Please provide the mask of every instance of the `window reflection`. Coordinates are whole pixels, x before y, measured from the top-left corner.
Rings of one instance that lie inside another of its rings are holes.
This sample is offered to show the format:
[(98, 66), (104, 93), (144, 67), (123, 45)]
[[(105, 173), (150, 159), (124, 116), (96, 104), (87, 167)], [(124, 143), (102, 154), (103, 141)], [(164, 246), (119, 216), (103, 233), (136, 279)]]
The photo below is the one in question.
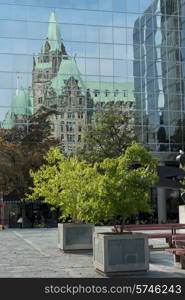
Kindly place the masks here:
[[(185, 35), (184, 8), (179, 6), (179, 0), (167, 5), (168, 1), (136, 0), (79, 0), (22, 0), (18, 1), (8, 0), (6, 4), (0, 1), (0, 97), (1, 101), (0, 120), (8, 120), (12, 102), (16, 93), (24, 96), (25, 101), (32, 99), (34, 112), (42, 105), (56, 104), (62, 110), (61, 119), (53, 122), (53, 131), (58, 132), (60, 140), (74, 144), (81, 141), (81, 133), (76, 136), (68, 132), (68, 137), (60, 128), (66, 128), (66, 124), (71, 125), (75, 118), (82, 122), (85, 118), (82, 111), (71, 111), (71, 107), (81, 107), (88, 102), (88, 112), (96, 109), (105, 108), (112, 104), (119, 106), (119, 110), (124, 110), (124, 101), (129, 102), (136, 110), (136, 130), (141, 141), (147, 141), (150, 148), (159, 151), (173, 151), (185, 142), (183, 134), (185, 125), (184, 107), (185, 91), (184, 79), (185, 71)], [(48, 21), (52, 14), (52, 20), (49, 27)], [(24, 123), (28, 115), (21, 121)], [(90, 114), (86, 119), (91, 120)], [(11, 2), (15, 5), (7, 5)]]
[(113, 0), (112, 4), (113, 6), (113, 10), (118, 11), (126, 11), (126, 1), (118, 0)]
[(100, 44), (100, 57), (103, 58), (113, 58), (113, 45), (104, 45)]
[(108, 43), (112, 43), (112, 28), (110, 27), (100, 27), (100, 42)]
[(126, 29), (124, 28), (115, 28), (113, 29), (114, 37), (114, 43), (117, 44), (124, 44), (128, 43), (126, 41)]
[(89, 75), (99, 75), (99, 60), (95, 59), (86, 59), (86, 74)]
[(113, 72), (113, 61), (109, 60), (102, 59), (100, 62), (100, 74), (103, 76), (112, 76)]
[(127, 15), (124, 13), (113, 13), (113, 26), (126, 27), (127, 23)]
[[(100, 51), (101, 45), (93, 43), (86, 43), (85, 47), (86, 53), (86, 57), (94, 57), (98, 58), (100, 54)], [(108, 55), (109, 53), (109, 49), (107, 52), (107, 47), (105, 52), (105, 48), (103, 48), (104, 52), (103, 50), (102, 55)], [(109, 48), (109, 45), (105, 45), (108, 46)]]
[(127, 59), (127, 56), (126, 45), (114, 45), (114, 58), (117, 59)]
[(139, 12), (140, 6), (140, 0), (129, 0), (129, 1), (127, 0), (126, 3), (126, 11), (129, 12)]
[[(68, 13), (68, 19), (66, 21), (67, 22), (69, 23), (70, 21), (70, 15), (72, 19), (72, 23), (77, 24), (85, 24), (86, 22), (86, 13), (88, 12), (81, 10), (66, 10)], [(62, 22), (66, 22), (65, 21), (64, 19), (63, 21), (61, 16), (61, 20)], [(78, 2), (77, 0), (76, 2)], [(62, 14), (60, 15), (62, 16)]]
[(85, 42), (85, 29), (83, 25), (72, 25), (72, 37), (71, 37), (73, 41), (80, 41)]
[(92, 11), (86, 11), (86, 24), (89, 25), (99, 25), (100, 23), (101, 16), (100, 12)]
[(115, 0), (106, 0), (102, 1), (100, 0), (99, 3), (99, 8), (102, 10), (108, 11), (112, 11), (112, 2)]
[(99, 25), (110, 26), (112, 26), (112, 14), (108, 12), (101, 12), (101, 14), (99, 16)]
[(99, 42), (99, 27), (95, 26), (94, 27), (90, 26), (87, 26), (85, 27), (86, 31), (86, 41), (91, 42)]
[(145, 10), (149, 10), (147, 11), (151, 13), (154, 11), (154, 7), (157, 6), (158, 2), (157, 4), (158, 1), (157, 0), (154, 4), (154, 1), (150, 0), (140, 0), (140, 9), (141, 13), (144, 13)]

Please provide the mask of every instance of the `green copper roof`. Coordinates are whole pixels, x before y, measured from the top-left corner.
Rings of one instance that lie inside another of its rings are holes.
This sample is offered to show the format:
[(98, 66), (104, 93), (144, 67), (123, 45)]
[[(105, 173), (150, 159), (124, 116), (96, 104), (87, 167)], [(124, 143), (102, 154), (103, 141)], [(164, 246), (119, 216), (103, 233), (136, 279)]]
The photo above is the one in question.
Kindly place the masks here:
[(58, 73), (56, 77), (52, 79), (51, 87), (56, 91), (57, 95), (59, 95), (62, 93), (62, 89), (65, 85), (65, 80), (67, 80), (71, 77), (74, 77), (77, 81), (78, 79), (78, 85), (81, 89), (82, 87), (82, 94), (86, 89), (86, 87), (82, 79), (81, 78), (81, 74), (74, 59), (63, 59), (60, 65), (60, 68)]
[[(99, 81), (101, 82), (93, 81), (85, 81), (85, 83), (86, 87), (90, 89), (90, 92), (93, 99), (95, 103), (100, 101), (104, 102), (115, 101), (133, 101), (135, 100), (133, 92), (134, 88), (134, 83), (108, 82)], [(95, 91), (99, 91), (99, 94), (98, 92), (96, 97), (95, 95)]]
[(57, 22), (57, 18), (55, 12), (52, 12), (50, 16), (48, 30), (47, 39), (51, 48), (50, 51), (52, 51), (61, 50), (61, 46), (62, 40), (59, 26)]
[[(41, 55), (44, 54), (45, 54), (45, 48), (46, 42), (48, 42), (50, 47), (49, 51), (52, 52), (61, 51), (62, 41), (60, 30), (59, 26), (57, 22), (57, 18), (55, 12), (52, 12), (50, 15), (48, 28), (48, 32), (46, 38), (46, 40), (41, 50)], [(39, 62), (37, 58), (36, 61), (35, 69), (43, 69), (41, 70), (47, 69), (51, 69), (52, 67), (52, 62)]]
[(13, 99), (11, 109), (12, 114), (19, 115), (32, 115), (33, 113), (33, 100), (31, 95), (27, 93), (22, 89), (16, 91), (16, 94), (13, 94)]
[[(82, 75), (79, 70), (77, 64), (74, 59), (65, 59), (67, 60), (62, 60), (58, 74), (52, 81), (51, 87), (56, 91), (57, 95), (60, 95), (65, 84), (65, 80), (69, 79), (70, 77), (74, 77), (78, 82), (79, 87), (82, 89), (82, 94), (87, 90), (85, 89), (90, 89), (91, 96), (95, 103), (101, 101), (105, 102), (114, 101), (134, 101), (134, 96), (133, 92), (134, 88), (134, 84), (132, 83), (111, 82), (85, 81), (82, 80)], [(94, 91), (98, 91), (96, 96)]]
[(5, 116), (5, 118), (1, 125), (1, 128), (6, 129), (12, 129), (14, 125), (13, 121), (12, 120), (11, 112), (9, 111), (8, 111)]

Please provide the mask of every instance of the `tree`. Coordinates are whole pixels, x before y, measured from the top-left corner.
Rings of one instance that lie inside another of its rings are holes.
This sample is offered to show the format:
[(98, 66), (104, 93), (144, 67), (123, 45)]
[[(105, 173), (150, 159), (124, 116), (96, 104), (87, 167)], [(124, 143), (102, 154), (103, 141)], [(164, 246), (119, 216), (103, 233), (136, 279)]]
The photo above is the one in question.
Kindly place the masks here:
[(20, 162), (21, 164), (21, 158), (22, 158), (19, 145), (14, 144), (10, 144), (6, 142), (1, 138), (0, 139), (0, 190), (3, 194), (7, 194), (18, 188), (19, 184), (21, 186), (24, 179), (22, 175), (21, 177), (20, 171), (21, 167)]
[(66, 219), (70, 218), (71, 223), (93, 220), (94, 211), (92, 206), (91, 199), (97, 195), (97, 186), (98, 178), (100, 175), (97, 171), (96, 166), (92, 166), (84, 161), (79, 161), (74, 157), (66, 157), (61, 153), (59, 148), (51, 148), (45, 157), (46, 163), (40, 167), (38, 171), (30, 172), (34, 185), (31, 189), (31, 194), (27, 194), (27, 200), (43, 199), (42, 201), (51, 205), (56, 208), (61, 207), (61, 218)]
[(52, 137), (51, 132), (51, 127), (52, 125), (50, 121), (50, 116), (59, 114), (58, 113), (55, 105), (52, 106), (48, 108), (46, 107), (41, 107), (30, 117), (28, 130), (21, 140), (22, 145), (27, 145), (35, 147), (36, 145), (39, 146), (39, 144), (45, 145), (49, 144), (50, 146), (53, 142), (53, 145), (56, 144), (56, 140)]
[(37, 113), (30, 117), (28, 127), (23, 126), (15, 127), (10, 130), (5, 130), (1, 129), (0, 150), (0, 187), (1, 191), (5, 194), (13, 193), (18, 199), (23, 197), (26, 192), (28, 191), (28, 187), (32, 185), (32, 179), (29, 174), (29, 170), (32, 169), (37, 170), (44, 162), (44, 156), (47, 152), (51, 146), (57, 145), (58, 141), (51, 137), (51, 125), (49, 121), (49, 116), (54, 113), (54, 109), (50, 110), (48, 109), (44, 109), (37, 112)]
[[(135, 215), (138, 211), (149, 212), (151, 209), (148, 202), (149, 198), (149, 190), (154, 185), (157, 180), (157, 174), (156, 170), (157, 160), (152, 157), (152, 154), (136, 143), (133, 143), (120, 157), (111, 159), (109, 158), (100, 163), (96, 163), (92, 165), (84, 161), (79, 161), (76, 157), (68, 158), (64, 157), (57, 148), (52, 148), (48, 153), (46, 157), (46, 163), (37, 172), (30, 172), (33, 179), (34, 185), (31, 189), (32, 193), (27, 195), (27, 199), (35, 199), (40, 198), (45, 202), (61, 208), (61, 217), (66, 218), (70, 216), (73, 222), (80, 221), (98, 223), (104, 220), (109, 220), (118, 216), (122, 216), (122, 222), (121, 231), (123, 230), (125, 218), (131, 215)], [(134, 166), (137, 162), (137, 167)]]
[[(135, 142), (133, 142), (121, 156), (116, 159), (105, 159), (100, 165), (102, 174), (99, 186), (100, 191), (98, 200), (94, 199), (94, 203), (99, 207), (99, 210), (104, 210), (104, 219), (108, 220), (122, 215), (121, 233), (123, 231), (125, 219), (132, 215), (136, 215), (137, 211), (147, 212), (151, 212), (151, 208), (149, 204), (149, 193), (150, 189), (156, 182), (158, 177), (156, 172), (157, 160), (153, 158), (151, 153)], [(117, 230), (116, 225), (114, 230)]]
[(114, 158), (118, 157), (122, 154), (135, 138), (134, 127), (134, 117), (133, 113), (129, 111), (121, 112), (121, 113), (115, 110), (109, 110), (109, 111), (96, 115), (95, 122), (87, 126), (84, 133), (84, 142), (82, 147), (78, 149), (78, 155), (79, 159), (84, 159), (89, 162), (93, 162), (102, 161), (106, 158)]

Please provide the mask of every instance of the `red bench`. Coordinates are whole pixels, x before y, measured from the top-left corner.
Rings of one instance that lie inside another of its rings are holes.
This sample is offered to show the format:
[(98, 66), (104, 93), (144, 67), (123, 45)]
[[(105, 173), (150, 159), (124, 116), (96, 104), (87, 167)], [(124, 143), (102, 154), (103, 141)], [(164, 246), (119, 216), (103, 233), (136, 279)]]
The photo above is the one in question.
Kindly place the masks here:
[(166, 238), (166, 242), (169, 244), (169, 248), (170, 247), (185, 246), (185, 234), (177, 233), (179, 234), (174, 235), (170, 233), (150, 233), (149, 235), (148, 233), (148, 238)]
[(180, 234), (172, 236), (172, 243), (175, 247), (179, 247), (179, 246), (183, 248), (185, 247), (185, 235), (183, 234)]
[(175, 244), (176, 248), (180, 247), (185, 248), (185, 241), (183, 240), (177, 240), (179, 241), (175, 241)]
[(165, 251), (170, 253), (173, 254), (177, 253), (178, 251), (185, 250), (184, 248), (166, 248)]
[[(123, 228), (127, 231), (148, 230), (159, 230), (159, 226), (156, 224), (148, 224), (150, 225), (145, 226), (147, 225), (127, 225)], [(169, 243), (170, 248), (171, 247), (172, 233), (167, 232), (163, 232), (163, 233), (158, 232), (156, 233), (145, 233), (149, 236), (147, 237), (152, 239), (161, 238), (165, 238), (167, 243)], [(116, 225), (117, 231), (120, 232), (120, 225)], [(115, 231), (114, 228), (113, 231)], [(163, 226), (162, 227), (164, 230)], [(166, 225), (165, 223), (164, 225)]]
[(176, 247), (174, 248), (165, 249), (165, 251), (166, 251), (173, 254), (174, 256), (174, 261), (175, 265), (179, 266), (179, 264), (182, 269), (185, 269), (185, 234), (177, 234), (172, 236), (172, 245)]
[(174, 255), (174, 264), (179, 267), (181, 267), (181, 269), (185, 269), (185, 248), (167, 248), (169, 249), (165, 249), (165, 251), (170, 253)]
[(164, 224), (137, 224), (125, 225), (124, 228), (126, 231), (139, 230), (171, 230), (172, 234), (176, 234), (176, 230), (181, 229), (185, 229), (185, 224), (173, 223), (168, 223)]
[(170, 233), (151, 233), (146, 235), (148, 235), (148, 238), (153, 239), (165, 238), (166, 239), (166, 243), (170, 244), (169, 245), (169, 247), (173, 247), (172, 238), (173, 235)]
[(172, 238), (172, 234), (170, 233), (151, 233), (146, 235), (148, 235), (148, 238), (155, 238), (153, 239), (158, 238)]
[[(124, 226), (124, 230), (129, 231), (143, 231), (152, 230), (159, 231), (163, 230), (168, 231), (172, 231), (170, 232), (165, 232), (145, 233), (148, 234), (148, 238), (152, 239), (161, 238), (165, 238), (167, 243), (169, 244), (169, 247), (173, 247), (176, 246), (174, 241), (172, 238), (173, 236), (177, 236), (181, 235), (181, 237), (185, 236), (185, 234), (178, 233), (177, 235), (176, 230), (179, 229), (185, 229), (185, 224), (173, 223), (168, 223), (164, 224), (136, 224), (126, 225)], [(121, 231), (121, 227), (120, 225), (116, 225), (116, 231), (119, 232)], [(112, 230), (115, 231), (115, 228)]]

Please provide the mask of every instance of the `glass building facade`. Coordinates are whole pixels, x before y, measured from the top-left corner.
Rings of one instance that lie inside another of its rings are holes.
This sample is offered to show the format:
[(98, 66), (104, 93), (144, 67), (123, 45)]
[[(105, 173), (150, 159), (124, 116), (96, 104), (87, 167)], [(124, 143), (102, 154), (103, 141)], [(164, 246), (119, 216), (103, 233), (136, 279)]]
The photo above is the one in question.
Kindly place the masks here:
[(0, 0), (0, 118), (1, 130), (9, 130), (16, 126), (24, 126), (29, 131), (30, 118), (39, 108), (56, 106), (59, 114), (51, 116), (53, 134), (64, 144), (66, 152), (75, 152), (78, 145), (82, 142), (84, 126), (92, 122), (94, 112), (101, 111), (114, 107), (122, 111), (129, 109), (135, 110), (135, 128), (139, 141), (147, 145), (150, 150), (162, 152), (174, 152), (184, 148), (185, 138), (185, 89), (184, 85), (185, 67), (185, 0), (17, 0)]

